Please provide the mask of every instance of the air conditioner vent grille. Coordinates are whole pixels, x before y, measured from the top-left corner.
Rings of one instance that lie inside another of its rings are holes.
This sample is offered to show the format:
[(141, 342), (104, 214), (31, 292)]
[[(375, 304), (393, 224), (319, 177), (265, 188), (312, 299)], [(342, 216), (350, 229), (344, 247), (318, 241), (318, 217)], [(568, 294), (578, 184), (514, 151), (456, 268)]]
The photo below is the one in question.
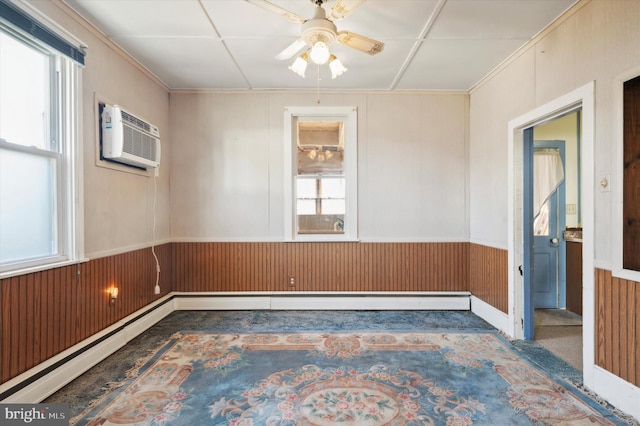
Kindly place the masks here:
[[(155, 161), (157, 157), (156, 154), (156, 139), (148, 135), (135, 130), (126, 125), (123, 128), (123, 151), (130, 154), (150, 160)], [(123, 120), (124, 118), (124, 112), (123, 114)]]
[(149, 133), (151, 132), (151, 125), (142, 120), (136, 117), (131, 115), (124, 111), (121, 111), (122, 120), (132, 125)]

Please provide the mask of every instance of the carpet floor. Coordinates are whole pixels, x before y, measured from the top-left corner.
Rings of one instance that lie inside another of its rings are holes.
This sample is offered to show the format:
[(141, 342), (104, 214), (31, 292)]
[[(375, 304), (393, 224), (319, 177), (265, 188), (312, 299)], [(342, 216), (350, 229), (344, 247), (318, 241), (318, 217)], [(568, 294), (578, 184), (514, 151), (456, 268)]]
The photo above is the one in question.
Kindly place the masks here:
[(470, 312), (418, 311), (388, 312), (330, 311), (250, 311), (184, 311), (173, 313), (133, 340), (126, 346), (48, 398), (45, 403), (69, 403), (73, 422), (78, 425), (109, 424), (191, 424), (255, 425), (260, 424), (321, 425), (498, 424), (638, 424), (594, 396), (581, 391), (581, 373), (534, 342), (507, 341), (488, 324)]

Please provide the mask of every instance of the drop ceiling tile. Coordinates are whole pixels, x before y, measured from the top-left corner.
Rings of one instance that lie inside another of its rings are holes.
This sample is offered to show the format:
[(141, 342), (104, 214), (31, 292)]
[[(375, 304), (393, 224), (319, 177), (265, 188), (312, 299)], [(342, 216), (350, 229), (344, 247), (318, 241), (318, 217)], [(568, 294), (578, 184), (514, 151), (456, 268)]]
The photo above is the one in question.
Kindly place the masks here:
[[(281, 37), (285, 36), (298, 37), (300, 33), (300, 24), (290, 22), (278, 15), (270, 12), (245, 1), (231, 0), (203, 0), (203, 5), (217, 30), (223, 38), (232, 38)], [(299, 1), (307, 6), (314, 5)]]
[(127, 52), (138, 59), (140, 63), (152, 72), (172, 89), (200, 89), (213, 88), (248, 89), (247, 85), (221, 42), (211, 38), (166, 38), (162, 37), (148, 38), (126, 38), (115, 37), (114, 41), (125, 48)]
[(95, 23), (98, 28), (108, 36), (211, 36), (215, 35), (211, 26), (197, 1), (196, 0), (65, 0), (68, 4), (84, 17)]
[(397, 89), (461, 90), (465, 91), (469, 89), (501, 63), (510, 53), (518, 49), (525, 40), (427, 40), (420, 48), (398, 84)]
[(429, 35), (430, 38), (522, 38), (529, 39), (540, 31), (553, 20), (563, 13), (576, 0), (482, 0), (449, 0), (441, 12)]

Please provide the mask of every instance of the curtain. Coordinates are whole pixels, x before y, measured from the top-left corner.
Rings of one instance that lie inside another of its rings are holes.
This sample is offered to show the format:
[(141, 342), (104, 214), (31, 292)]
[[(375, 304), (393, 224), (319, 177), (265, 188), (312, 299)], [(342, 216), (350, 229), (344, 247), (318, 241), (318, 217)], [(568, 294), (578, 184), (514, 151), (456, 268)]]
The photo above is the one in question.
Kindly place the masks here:
[(564, 179), (564, 171), (561, 158), (557, 149), (540, 149), (534, 151), (534, 174), (533, 197), (533, 217), (535, 218), (539, 215), (544, 204), (562, 182)]

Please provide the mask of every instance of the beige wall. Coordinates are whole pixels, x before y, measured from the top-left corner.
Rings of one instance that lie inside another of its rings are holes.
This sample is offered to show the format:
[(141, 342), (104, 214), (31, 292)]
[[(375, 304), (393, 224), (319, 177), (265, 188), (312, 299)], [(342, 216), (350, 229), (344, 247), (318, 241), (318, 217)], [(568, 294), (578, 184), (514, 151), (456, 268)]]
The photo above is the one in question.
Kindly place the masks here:
[[(503, 247), (507, 246), (507, 188), (497, 182), (506, 182), (508, 168), (507, 155), (507, 130), (508, 122), (591, 81), (595, 81), (595, 177), (613, 173), (622, 165), (612, 161), (618, 122), (616, 114), (617, 107), (614, 103), (614, 84), (618, 76), (640, 67), (640, 57), (637, 53), (640, 42), (640, 28), (637, 24), (637, 18), (640, 14), (640, 2), (633, 0), (593, 0), (584, 2), (559, 24), (554, 26), (497, 72), (472, 90), (470, 101), (470, 218), (470, 236), (472, 241)], [(595, 192), (595, 258), (598, 265), (605, 266), (610, 262), (612, 255), (611, 226), (612, 192)]]
[[(85, 26), (76, 14), (59, 1), (30, 0), (30, 3), (87, 45), (86, 65), (82, 72), (82, 97), (83, 131), (81, 137), (84, 153), (84, 185), (85, 251), (88, 258), (150, 245), (152, 241), (154, 182), (151, 177), (96, 166), (97, 128), (96, 98), (99, 97), (124, 108), (159, 127), (164, 151), (169, 152), (169, 101), (167, 89), (148, 74), (135, 66), (110, 45), (94, 30)], [(159, 177), (157, 181), (156, 239), (160, 241), (169, 237), (169, 202), (168, 193), (169, 171), (169, 155), (163, 158)]]
[[(311, 93), (171, 93), (171, 162), (171, 223), (172, 237), (179, 240), (282, 240), (284, 236), (284, 147), (284, 107), (289, 106), (316, 106), (316, 95)], [(322, 94), (321, 106), (356, 106), (358, 111), (359, 236), (363, 241), (466, 241), (468, 237), (467, 138), (468, 97), (464, 94)]]

